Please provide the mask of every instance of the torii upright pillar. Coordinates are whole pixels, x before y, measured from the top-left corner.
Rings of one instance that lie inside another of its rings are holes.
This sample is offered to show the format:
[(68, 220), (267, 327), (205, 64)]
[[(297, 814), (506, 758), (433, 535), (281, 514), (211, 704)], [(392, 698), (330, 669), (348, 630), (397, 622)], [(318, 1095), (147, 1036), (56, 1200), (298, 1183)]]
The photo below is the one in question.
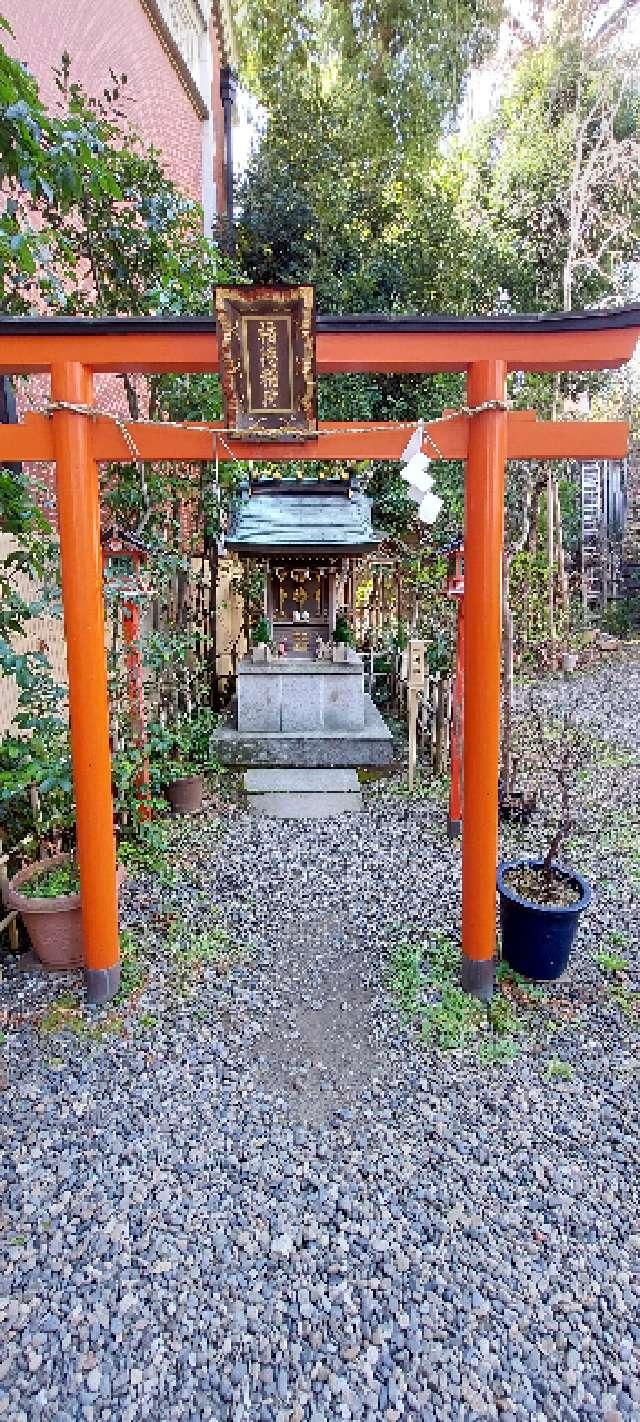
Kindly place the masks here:
[[(97, 1003), (111, 1000), (120, 985), (120, 967), (115, 843), (113, 818), (103, 597), (103, 582), (98, 469), (93, 454), (91, 420), (72, 409), (60, 409), (53, 414), (54, 449), (57, 467), (57, 494), (63, 600), (69, 682), (69, 710), (85, 954), (86, 1000)], [(93, 398), (93, 374), (77, 361), (52, 365), (52, 401), (70, 405), (91, 406)]]
[[(501, 639), (501, 580), (505, 470), (507, 446), (507, 411), (496, 409), (477, 413), (470, 419), (465, 496), (465, 598), (463, 778), (464, 787), (462, 917), (462, 987), (486, 1001), (492, 996), (496, 942), (496, 864), (497, 860)], [(506, 362), (499, 360), (477, 362), (469, 367), (467, 386), (468, 405), (473, 408), (488, 402), (504, 403), (506, 391)]]

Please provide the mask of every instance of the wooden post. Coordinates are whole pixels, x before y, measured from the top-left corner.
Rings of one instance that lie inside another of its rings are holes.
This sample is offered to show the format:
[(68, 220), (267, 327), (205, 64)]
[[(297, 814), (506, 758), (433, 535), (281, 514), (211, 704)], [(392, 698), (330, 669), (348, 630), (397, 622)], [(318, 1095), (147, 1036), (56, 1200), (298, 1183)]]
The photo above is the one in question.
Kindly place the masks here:
[(438, 694), (436, 712), (436, 754), (435, 765), (436, 775), (444, 775), (446, 760), (446, 734), (445, 730), (447, 690), (447, 679), (441, 676), (438, 683)]
[(437, 715), (438, 701), (439, 673), (435, 677), (429, 678), (430, 696), (430, 761), (433, 773), (435, 773), (436, 769), (437, 735)]
[(464, 594), (458, 598), (457, 611), (457, 631), (456, 664), (451, 722), (451, 761), (448, 824), (448, 837), (452, 839), (460, 836), (462, 828), (463, 802), (463, 719), (464, 695)]
[(556, 542), (558, 565), (558, 581), (559, 599), (564, 610), (568, 610), (569, 602), (563, 543), (563, 535), (562, 514), (560, 502), (558, 481), (554, 480), (553, 488), (554, 498), (554, 520), (556, 532)]
[[(67, 642), (71, 743), (77, 825), (77, 841), (85, 951), (85, 984), (89, 1002), (109, 1001), (119, 989), (120, 977), (116, 864), (111, 785), (111, 768), (103, 604), (98, 469), (92, 454), (92, 427), (88, 416), (62, 409), (52, 414), (57, 470), (57, 493), (65, 631)], [(93, 398), (91, 373), (79, 363), (69, 362), (52, 367), (52, 400), (89, 405)]]
[(143, 684), (142, 659), (140, 648), (140, 611), (138, 603), (133, 599), (126, 599), (123, 604), (123, 638), (127, 676), (127, 690), (130, 722), (134, 741), (142, 753), (142, 763), (136, 777), (137, 796), (140, 820), (152, 819), (149, 760), (146, 745), (146, 725)]
[[(496, 940), (496, 889), (500, 700), (502, 546), (507, 420), (506, 410), (489, 410), (470, 417), (465, 503), (465, 592), (464, 735), (463, 758), (464, 794), (462, 890), (462, 986), (485, 1001), (492, 997)], [(475, 362), (468, 368), (468, 406), (505, 399), (506, 361), (493, 359)]]
[[(7, 927), (11, 952), (17, 954), (19, 950), (19, 933), (17, 921), (17, 915), (16, 911), (10, 911), (0, 922), (0, 933)], [(2, 890), (2, 884), (8, 880), (8, 872), (7, 868), (9, 855), (2, 853), (2, 842), (0, 838), (0, 907), (3, 901)]]
[(420, 639), (410, 639), (407, 651), (407, 699), (409, 742), (409, 790), (413, 791), (417, 758), (417, 712), (418, 696), (424, 685), (424, 641)]
[(414, 787), (417, 758), (417, 708), (418, 688), (410, 686), (408, 692), (408, 721), (409, 743), (409, 763), (408, 786), (411, 792)]

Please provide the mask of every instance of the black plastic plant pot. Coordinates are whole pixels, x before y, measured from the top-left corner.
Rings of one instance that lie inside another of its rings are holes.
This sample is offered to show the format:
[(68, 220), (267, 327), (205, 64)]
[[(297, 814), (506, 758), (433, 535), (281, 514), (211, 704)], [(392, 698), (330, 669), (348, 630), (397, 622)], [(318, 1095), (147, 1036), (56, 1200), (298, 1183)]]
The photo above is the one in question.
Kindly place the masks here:
[(527, 867), (542, 868), (543, 860), (523, 859), (502, 863), (498, 868), (497, 885), (500, 896), (500, 908), (502, 943), (502, 958), (511, 968), (526, 978), (542, 981), (550, 981), (559, 978), (566, 969), (581, 913), (589, 905), (592, 895), (591, 885), (577, 871), (567, 869), (556, 863), (552, 864), (553, 872), (580, 890), (580, 898), (568, 906), (539, 904), (523, 898), (505, 882), (505, 875), (517, 868)]

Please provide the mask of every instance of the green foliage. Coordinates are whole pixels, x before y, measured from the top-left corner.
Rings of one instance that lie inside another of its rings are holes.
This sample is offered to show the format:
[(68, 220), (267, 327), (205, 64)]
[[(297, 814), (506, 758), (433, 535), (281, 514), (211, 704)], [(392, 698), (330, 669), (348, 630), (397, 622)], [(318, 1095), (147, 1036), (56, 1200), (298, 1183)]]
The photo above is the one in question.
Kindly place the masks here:
[(444, 629), (436, 629), (426, 647), (426, 660), (428, 671), (431, 676), (444, 675), (448, 674), (452, 665), (452, 647)]
[(71, 59), (65, 54), (56, 73), (59, 113), (45, 111), (34, 79), (0, 47), (0, 160), (9, 197), (0, 220), (0, 260), (5, 310), (27, 310), (38, 299), (53, 307), (82, 312), (141, 314), (190, 310), (204, 314), (210, 309), (211, 290), (221, 272), (217, 246), (203, 236), (201, 208), (183, 195), (164, 173), (159, 154), (135, 135), (127, 116), (126, 74), (111, 74), (100, 99), (92, 98), (71, 76)]
[(21, 893), (28, 897), (37, 897), (52, 898), (80, 893), (80, 885), (78, 868), (75, 861), (52, 868), (26, 882), (21, 887)]
[(354, 642), (353, 632), (348, 619), (345, 614), (337, 614), (335, 628), (333, 629), (332, 638), (335, 644), (339, 645), (352, 646)]
[(211, 735), (218, 719), (208, 707), (202, 707), (190, 717), (178, 718), (170, 726), (157, 722), (150, 722), (147, 733), (152, 787), (158, 794), (169, 781), (182, 777), (212, 771), (218, 767), (218, 762), (211, 750)]
[(546, 1073), (549, 1078), (563, 1080), (571, 1080), (573, 1077), (573, 1068), (570, 1062), (557, 1058), (551, 1058), (547, 1065)]
[(207, 969), (214, 968), (221, 974), (229, 972), (244, 956), (244, 948), (234, 941), (223, 926), (215, 923), (194, 935), (185, 924), (176, 923), (170, 934), (169, 943), (175, 978), (176, 990), (180, 996), (190, 996), (193, 990), (194, 983)]
[(157, 875), (164, 884), (173, 882), (173, 871), (166, 860), (169, 846), (167, 825), (161, 821), (140, 821), (132, 838), (123, 838), (118, 845), (118, 861), (129, 870), (135, 873)]
[[(561, 309), (567, 299), (565, 283), (567, 257), (574, 248), (569, 297), (572, 306), (594, 305), (615, 285), (616, 268), (621, 279), (622, 265), (637, 258), (639, 203), (635, 182), (637, 178), (638, 99), (636, 82), (619, 58), (596, 52), (588, 39), (588, 21), (565, 5), (558, 8), (558, 24), (543, 45), (524, 53), (517, 66), (513, 80), (496, 113), (474, 134), (464, 157), (466, 180), (464, 198), (472, 228), (484, 237), (487, 263), (493, 268), (512, 310)], [(586, 203), (583, 213), (577, 203), (579, 183)], [(603, 242), (607, 257), (597, 258)], [(571, 180), (576, 184), (572, 208)]]
[(613, 952), (602, 949), (594, 953), (594, 959), (601, 972), (606, 975), (611, 975), (615, 976), (624, 973), (628, 970), (629, 964), (627, 958)]
[(472, 1046), (479, 1062), (485, 1065), (499, 1065), (517, 1056), (518, 1047), (516, 1039), (523, 1026), (508, 991), (516, 975), (498, 970), (496, 993), (488, 1007), (463, 991), (459, 984), (460, 950), (448, 936), (440, 936), (426, 946), (402, 939), (392, 947), (384, 983), (407, 1022), (419, 1025), (422, 1043), (445, 1051), (459, 1051)]
[[(547, 645), (549, 636), (548, 603), (548, 566), (545, 554), (524, 549), (517, 552), (510, 561), (509, 597), (513, 618), (515, 644), (521, 648), (527, 647), (527, 656), (535, 661), (543, 647)], [(569, 617), (557, 603), (555, 610), (555, 621), (557, 634), (561, 639), (569, 636)]]
[(602, 622), (603, 627), (609, 634), (621, 638), (629, 636), (635, 619), (633, 606), (620, 600), (608, 604), (603, 615)]
[(399, 944), (393, 948), (385, 981), (388, 990), (396, 1002), (403, 1016), (407, 1019), (413, 1019), (418, 1011), (422, 988), (421, 955), (420, 945), (407, 942)]
[(143, 985), (147, 974), (142, 948), (130, 930), (122, 929), (120, 935), (121, 973), (119, 990), (114, 1000), (114, 1006), (117, 1007), (128, 1001)]
[[(57, 70), (58, 111), (47, 113), (34, 80), (0, 47), (0, 152), (6, 200), (0, 219), (0, 267), (4, 311), (63, 310), (84, 314), (210, 312), (212, 286), (229, 275), (215, 244), (203, 236), (201, 209), (182, 194), (163, 171), (160, 155), (139, 140), (127, 118), (126, 76), (111, 74), (100, 98), (89, 96), (73, 78), (68, 55)], [(59, 602), (55, 540), (23, 475), (0, 470), (0, 528), (14, 540), (0, 567), (0, 674), (16, 678), (20, 696), (15, 728), (0, 746), (0, 827), (4, 838), (15, 843), (30, 826), (29, 787), (39, 788), (41, 809), (38, 831), (48, 837), (70, 828), (73, 818), (68, 733), (63, 692), (53, 681), (45, 650), (16, 652), (15, 641), (36, 613)], [(148, 560), (147, 597), (165, 595), (168, 582), (179, 575), (177, 515), (166, 542), (167, 513), (180, 493), (195, 502), (191, 470), (181, 476), (158, 465), (141, 469), (128, 465), (111, 467), (104, 472), (103, 499), (120, 527), (136, 530), (143, 520), (152, 549)], [(203, 695), (205, 677), (190, 635), (179, 629), (174, 634), (158, 633), (150, 637), (145, 659), (165, 704), (182, 713)], [(126, 716), (119, 720), (114, 772), (117, 811), (140, 855), (155, 855), (147, 827), (139, 823), (137, 784), (143, 759), (138, 735)], [(151, 416), (214, 418), (221, 412), (218, 377), (201, 376), (152, 379), (149, 406)], [(120, 659), (110, 657), (113, 704), (126, 704), (126, 687)], [(124, 376), (130, 414), (146, 413), (143, 387)], [(206, 728), (202, 717), (193, 732), (190, 753), (203, 763)], [(117, 581), (107, 588), (108, 611), (116, 623), (121, 612)], [(24, 594), (24, 574), (46, 586), (38, 601)]]
[(488, 1020), (495, 1035), (502, 1038), (510, 1036), (521, 1028), (512, 1003), (510, 999), (498, 993), (494, 997), (488, 1007), (487, 1012)]
[(266, 617), (262, 617), (255, 626), (252, 632), (252, 640), (255, 645), (271, 645), (272, 639), (272, 631), (270, 623)]
[(439, 998), (423, 1007), (421, 1027), (423, 1039), (426, 1043), (435, 1045), (442, 1050), (459, 1050), (465, 1047), (476, 1035), (484, 1020), (485, 1015), (481, 1004), (467, 994), (459, 987), (452, 984), (446, 984), (442, 988)]
[[(346, 158), (355, 161), (362, 153), (362, 129), (370, 133), (375, 150), (390, 155), (401, 145), (414, 149), (438, 137), (443, 120), (455, 113), (467, 68), (485, 54), (499, 21), (501, 5), (461, 0), (454, 8), (444, 0), (378, 0), (358, 8), (346, 0), (336, 0), (320, 8), (308, 0), (248, 0), (239, 12), (239, 32), (244, 78), (270, 114), (280, 113), (287, 100), (298, 94), (304, 118), (310, 120), (305, 136), (311, 149), (316, 130), (327, 149), (334, 134)], [(349, 123), (348, 135), (342, 139), (340, 124)]]
[[(64, 711), (64, 691), (53, 679), (45, 652), (16, 653), (11, 643), (0, 636), (0, 674), (14, 676), (18, 690), (18, 699), (13, 728), (0, 740), (0, 834), (10, 846), (35, 828), (40, 837), (53, 840), (69, 829), (73, 822), (72, 779), (68, 725)], [(36, 825), (28, 794), (32, 786), (38, 791), (40, 808)]]
[(499, 1065), (512, 1060), (518, 1055), (518, 1045), (510, 1036), (493, 1036), (481, 1042), (478, 1048), (478, 1059), (479, 1063), (490, 1067)]

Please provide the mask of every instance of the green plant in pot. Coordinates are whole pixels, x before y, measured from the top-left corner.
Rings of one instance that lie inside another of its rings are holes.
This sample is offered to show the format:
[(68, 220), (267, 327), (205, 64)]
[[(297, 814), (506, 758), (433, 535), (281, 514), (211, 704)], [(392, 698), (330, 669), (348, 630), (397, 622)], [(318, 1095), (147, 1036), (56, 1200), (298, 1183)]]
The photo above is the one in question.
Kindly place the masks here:
[(353, 643), (353, 636), (349, 621), (344, 613), (338, 613), (332, 636), (333, 646), (333, 660), (338, 661), (348, 661), (348, 649)]
[(152, 790), (163, 792), (175, 813), (186, 814), (198, 812), (202, 806), (205, 773), (216, 766), (210, 750), (210, 736), (216, 721), (215, 715), (207, 708), (202, 708), (195, 715), (176, 720), (170, 727), (155, 723), (149, 726), (148, 736)]
[(584, 755), (579, 738), (565, 722), (545, 733), (541, 715), (537, 715), (538, 741), (557, 783), (559, 794), (559, 809), (548, 848), (543, 856), (502, 862), (499, 866), (497, 882), (499, 893), (503, 959), (517, 972), (530, 979), (545, 981), (555, 980), (565, 971), (581, 914), (591, 901), (592, 887), (579, 872), (559, 862), (558, 855), (574, 824), (571, 800), (571, 786)]
[[(84, 962), (84, 941), (78, 866), (74, 854), (62, 853), (38, 860), (22, 868), (3, 887), (3, 897), (7, 908), (20, 914), (35, 955), (45, 967), (52, 970), (69, 971), (81, 967)], [(122, 881), (125, 871), (119, 866), (117, 873), (118, 887)]]
[(272, 633), (270, 622), (265, 616), (259, 619), (252, 632), (252, 659), (255, 661), (268, 661), (271, 655)]

